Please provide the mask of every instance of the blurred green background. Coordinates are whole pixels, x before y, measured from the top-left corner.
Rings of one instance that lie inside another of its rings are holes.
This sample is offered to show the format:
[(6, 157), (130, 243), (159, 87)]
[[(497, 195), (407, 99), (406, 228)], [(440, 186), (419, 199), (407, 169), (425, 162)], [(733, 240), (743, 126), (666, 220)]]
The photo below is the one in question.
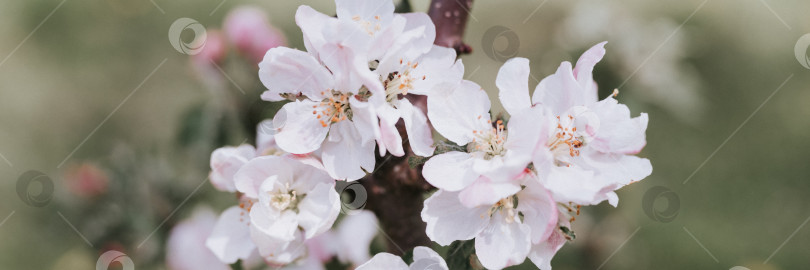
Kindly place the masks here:
[[(510, 56), (531, 58), (531, 87), (555, 70), (561, 61), (573, 61), (590, 46), (607, 39), (607, 55), (594, 72), (603, 97), (619, 87), (619, 100), (629, 105), (634, 115), (646, 111), (650, 117), (646, 148), (640, 155), (653, 161), (653, 175), (621, 190), (619, 208), (603, 205), (585, 208), (574, 225), (578, 239), (562, 248), (551, 264), (557, 269), (725, 269), (741, 266), (751, 269), (806, 269), (810, 252), (810, 229), (804, 226), (810, 218), (810, 124), (810, 72), (795, 59), (794, 46), (801, 36), (810, 32), (810, 2), (797, 0), (688, 1), (594, 0), (475, 0), (465, 39), (475, 51), (462, 57), (468, 77), (497, 97), (494, 80), (501, 63)], [(292, 18), (298, 5), (307, 4), (324, 13), (332, 13), (335, 4), (330, 1), (165, 0), (117, 1), (36, 0), (0, 2), (0, 124), (0, 186), (0, 269), (92, 269), (100, 251), (119, 244), (141, 269), (162, 269), (166, 230), (202, 203), (221, 211), (234, 201), (205, 182), (209, 148), (178, 147), (178, 141), (206, 140), (182, 137), (199, 129), (190, 119), (243, 88), (254, 100), (262, 90), (253, 66), (232, 59), (224, 69), (238, 87), (227, 82), (220, 88), (207, 87), (186, 56), (174, 50), (167, 39), (168, 28), (176, 19), (189, 16), (209, 28), (219, 28), (229, 9), (246, 3), (262, 8), (294, 47), (303, 49), (301, 34)], [(88, 162), (102, 167), (109, 176), (108, 195), (102, 199), (82, 199), (69, 191), (62, 175)], [(54, 180), (54, 198), (45, 207), (32, 207), (21, 200), (16, 191), (19, 176), (29, 170), (41, 171)], [(651, 206), (642, 199), (651, 187), (662, 186), (680, 198), (678, 202), (661, 197)], [(216, 131), (212, 140), (225, 144), (238, 144), (247, 137), (239, 131)], [(643, 207), (678, 213), (672, 221), (663, 222), (646, 215)], [(415, 11), (427, 11), (428, 0), (412, 1)], [(502, 110), (497, 101), (493, 101), (493, 111)], [(272, 108), (267, 102), (249, 105)]]

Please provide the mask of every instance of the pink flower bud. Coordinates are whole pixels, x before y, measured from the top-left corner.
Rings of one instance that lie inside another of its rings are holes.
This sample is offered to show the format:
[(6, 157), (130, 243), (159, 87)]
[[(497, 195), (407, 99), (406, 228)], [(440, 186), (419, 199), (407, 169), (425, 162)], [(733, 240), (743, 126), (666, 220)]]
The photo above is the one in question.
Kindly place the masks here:
[(227, 52), (227, 48), (224, 35), (221, 31), (214, 29), (210, 29), (206, 31), (207, 35), (204, 46), (200, 52), (192, 56), (193, 64), (199, 66), (210, 66), (212, 61), (217, 64), (221, 63), (225, 59)]
[(223, 28), (228, 40), (248, 59), (257, 63), (261, 61), (265, 53), (270, 49), (279, 46), (287, 45), (286, 39), (282, 32), (277, 29), (270, 24), (267, 17), (263, 11), (255, 7), (249, 6), (242, 6), (233, 10), (226, 16)]
[(69, 190), (73, 194), (81, 197), (90, 198), (98, 196), (106, 192), (109, 180), (107, 175), (105, 172), (95, 165), (90, 163), (84, 163), (68, 170), (65, 174), (65, 180)]

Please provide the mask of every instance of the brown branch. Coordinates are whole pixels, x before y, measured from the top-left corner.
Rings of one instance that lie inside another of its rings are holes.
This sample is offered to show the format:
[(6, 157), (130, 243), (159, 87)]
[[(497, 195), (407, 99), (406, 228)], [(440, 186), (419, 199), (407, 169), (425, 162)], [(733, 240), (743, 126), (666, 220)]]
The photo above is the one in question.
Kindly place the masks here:
[(436, 38), (434, 44), (445, 47), (454, 48), (459, 55), (471, 53), (473, 48), (463, 42), (463, 37), (468, 19), (469, 13), (472, 7), (472, 0), (432, 0), (429, 9), (428, 14), (433, 21), (436, 27)]
[[(359, 181), (366, 188), (368, 199), (366, 206), (377, 215), (386, 238), (392, 243), (387, 246), (390, 253), (401, 255), (416, 246), (429, 246), (431, 242), (425, 232), (426, 224), (422, 221), (421, 216), (425, 193), (433, 189), (423, 178), (421, 166), (412, 169), (408, 162), (409, 157), (414, 155), (409, 145), (403, 122), (399, 121), (396, 126), (403, 140), (403, 148), (407, 151), (403, 157), (394, 157), (389, 154), (384, 157), (377, 157), (377, 169), (370, 175)], [(459, 55), (472, 52), (472, 48), (468, 45), (463, 43), (463, 35), (473, 0), (433, 0), (428, 13), (436, 26), (437, 35), (434, 44), (455, 49)], [(408, 100), (423, 111), (427, 112), (425, 96), (407, 95)]]

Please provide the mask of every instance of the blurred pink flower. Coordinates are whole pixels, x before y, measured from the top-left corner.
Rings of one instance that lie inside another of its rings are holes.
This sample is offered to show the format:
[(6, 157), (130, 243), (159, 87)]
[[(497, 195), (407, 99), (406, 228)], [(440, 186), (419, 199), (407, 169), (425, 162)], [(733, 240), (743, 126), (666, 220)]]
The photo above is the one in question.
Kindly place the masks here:
[(219, 261), (215, 255), (206, 247), (205, 242), (207, 238), (213, 230), (216, 220), (216, 214), (207, 208), (196, 209), (191, 218), (183, 221), (174, 227), (170, 233), (167, 246), (167, 264), (169, 269), (176, 270), (209, 269), (214, 270), (221, 269), (226, 270), (230, 268), (227, 265)]
[(199, 65), (208, 66), (212, 62), (219, 64), (225, 59), (227, 52), (227, 48), (224, 35), (221, 30), (213, 29), (208, 29), (204, 47), (196, 54), (192, 58), (195, 65)]
[(109, 179), (106, 173), (96, 165), (91, 163), (83, 163), (83, 164), (73, 167), (65, 173), (65, 180), (70, 192), (78, 196), (88, 198), (99, 196), (107, 191)]
[(256, 63), (260, 62), (265, 54), (269, 49), (287, 44), (286, 38), (281, 31), (271, 25), (266, 15), (261, 9), (251, 6), (243, 6), (234, 9), (226, 16), (223, 27), (228, 41), (235, 45), (238, 50), (250, 60)]

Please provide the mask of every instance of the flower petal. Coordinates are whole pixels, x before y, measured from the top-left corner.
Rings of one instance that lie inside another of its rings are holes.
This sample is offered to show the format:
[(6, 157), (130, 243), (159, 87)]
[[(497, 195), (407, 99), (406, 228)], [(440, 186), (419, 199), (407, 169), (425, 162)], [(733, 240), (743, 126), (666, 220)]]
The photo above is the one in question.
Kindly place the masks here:
[(604, 41), (592, 47), (580, 56), (573, 71), (575, 78), (583, 89), (588, 101), (591, 103), (597, 101), (598, 91), (596, 83), (594, 82), (592, 72), (595, 65), (602, 59), (606, 52), (604, 46), (608, 41)]
[(501, 269), (510, 266), (522, 263), (526, 258), (531, 246), (529, 235), (530, 230), (528, 226), (515, 220), (511, 222), (507, 222), (504, 216), (499, 211), (494, 213), (489, 224), (475, 240), (475, 250), (479, 260), (483, 266), (489, 269)]
[(421, 110), (415, 107), (406, 99), (400, 100), (398, 109), (400, 112), (405, 125), (406, 131), (408, 135), (408, 141), (412, 151), (417, 155), (425, 157), (433, 155), (434, 152), (432, 131), (427, 122), (427, 118)]
[(508, 60), (499, 70), (496, 80), (496, 85), (499, 90), (499, 98), (504, 108), (510, 115), (514, 115), (523, 110), (531, 107), (531, 101), (529, 97), (529, 90), (528, 83), (530, 68), (528, 59), (517, 57)]
[(440, 189), (450, 191), (458, 191), (468, 186), (476, 180), (479, 176), (472, 169), (474, 162), (472, 155), (462, 152), (453, 151), (437, 155), (429, 159), (424, 165), (422, 172), (427, 182)]
[(306, 239), (309, 239), (330, 229), (337, 217), (340, 211), (340, 201), (339, 196), (335, 190), (334, 181), (331, 183), (320, 183), (307, 193), (305, 197), (298, 203), (298, 224), (304, 230)]
[(425, 200), (424, 207), (421, 213), (422, 219), (426, 223), (426, 233), (430, 239), (441, 245), (446, 246), (457, 240), (468, 240), (473, 238), (481, 232), (489, 222), (490, 218), (488, 213), (489, 207), (466, 208), (460, 202), (458, 196), (458, 192), (448, 192), (443, 190), (439, 190)]
[(234, 263), (240, 259), (247, 259), (256, 247), (251, 240), (249, 231), (250, 221), (246, 211), (236, 206), (227, 209), (222, 213), (211, 234), (206, 241), (206, 245), (223, 263), (230, 264)]
[(539, 269), (546, 270), (551, 270), (552, 268), (550, 263), (553, 257), (560, 248), (565, 244), (566, 240), (559, 230), (555, 230), (547, 240), (543, 241), (538, 244), (533, 245), (528, 257)]
[(460, 84), (450, 83), (442, 83), (435, 86), (428, 98), (428, 116), (433, 126), (441, 135), (459, 145), (465, 145), (473, 140), (474, 136), (474, 131), (485, 129), (489, 129), (487, 122), (490, 118), (490, 101), (485, 91), (480, 86), (473, 82), (464, 80)]
[(547, 239), (556, 228), (558, 217), (558, 210), (555, 202), (547, 190), (535, 179), (530, 179), (527, 183), (525, 188), (518, 195), (518, 206), (516, 209), (523, 214), (524, 220), (524, 224), (528, 225), (531, 229), (531, 241), (535, 244)]
[(335, 179), (351, 181), (361, 178), (374, 169), (375, 158), (374, 153), (374, 145), (373, 141), (363, 142), (360, 133), (351, 120), (346, 120), (333, 124), (328, 139), (324, 142), (322, 156), (323, 164), (329, 175)]
[(320, 148), (329, 130), (329, 125), (324, 126), (313, 112), (320, 103), (308, 100), (289, 102), (284, 105), (275, 117), (281, 120), (273, 122), (284, 122), (275, 136), (278, 146), (285, 151), (296, 154), (306, 154), (314, 151)]
[(253, 159), (246, 163), (234, 176), (236, 190), (243, 193), (250, 198), (259, 198), (260, 189), (266, 180), (271, 179), (276, 179), (275, 182), (280, 180), (286, 182), (292, 179), (292, 173), (285, 158), (274, 156), (262, 156)]
[(393, 270), (408, 270), (409, 268), (407, 264), (398, 256), (388, 253), (383, 252), (375, 255), (372, 259), (365, 263), (357, 267), (356, 270), (376, 270), (380, 269)]
[(572, 72), (571, 63), (566, 61), (560, 65), (555, 74), (550, 75), (543, 79), (537, 86), (532, 96), (532, 103), (539, 104), (550, 109), (553, 115), (560, 115), (570, 108), (577, 105), (589, 105), (582, 101), (584, 97), (581, 89)]
[(262, 94), (262, 99), (272, 101), (279, 100), (280, 94), (291, 94), (296, 95), (300, 93), (314, 100), (320, 100), (324, 98), (323, 92), (333, 87), (334, 83), (332, 74), (318, 62), (319, 61), (307, 53), (297, 50), (284, 47), (278, 47), (268, 50), (259, 66), (259, 78), (268, 90)]
[(418, 246), (413, 249), (413, 262), (410, 266), (410, 270), (447, 270), (449, 269), (446, 263), (442, 257), (437, 253), (430, 248), (421, 246)]
[(214, 187), (221, 191), (234, 192), (236, 191), (234, 176), (238, 170), (252, 158), (256, 155), (256, 150), (251, 145), (243, 145), (236, 147), (224, 147), (216, 149), (211, 155), (210, 165), (212, 170), (210, 174), (210, 180)]
[(512, 182), (496, 182), (486, 177), (482, 177), (479, 178), (472, 184), (460, 192), (459, 197), (460, 200), (463, 205), (469, 208), (484, 206), (491, 206), (500, 200), (516, 193), (521, 190), (521, 186), (519, 184)]

